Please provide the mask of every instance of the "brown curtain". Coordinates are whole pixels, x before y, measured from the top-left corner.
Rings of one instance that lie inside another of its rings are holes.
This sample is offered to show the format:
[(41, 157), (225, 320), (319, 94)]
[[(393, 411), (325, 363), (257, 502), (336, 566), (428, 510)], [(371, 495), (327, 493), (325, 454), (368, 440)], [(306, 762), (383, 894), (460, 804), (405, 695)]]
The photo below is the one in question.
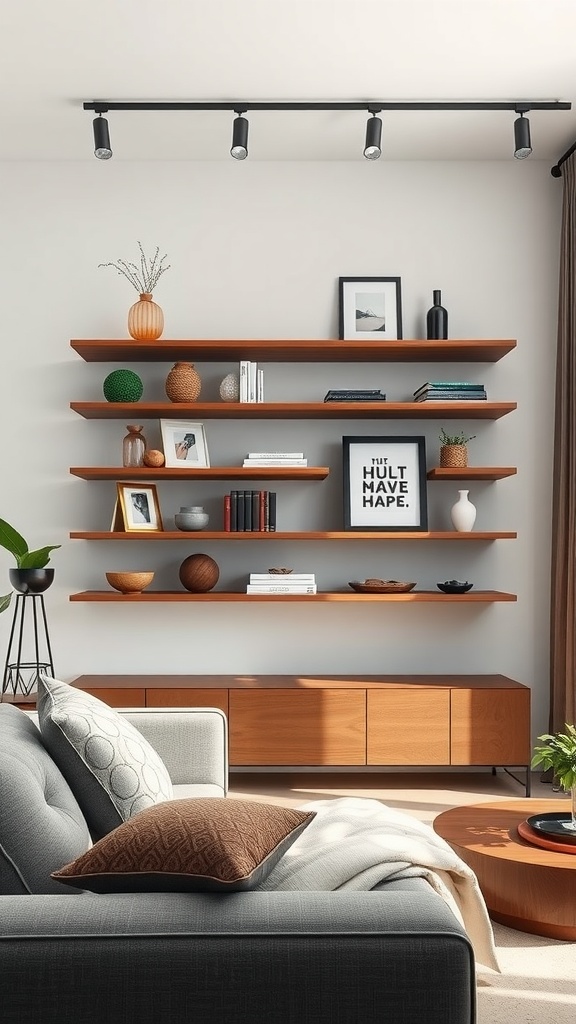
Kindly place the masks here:
[(562, 731), (565, 723), (576, 723), (576, 409), (576, 154), (572, 154), (562, 165), (563, 195), (561, 237), (556, 378), (552, 529), (551, 598), (550, 706), (549, 727), (551, 732)]

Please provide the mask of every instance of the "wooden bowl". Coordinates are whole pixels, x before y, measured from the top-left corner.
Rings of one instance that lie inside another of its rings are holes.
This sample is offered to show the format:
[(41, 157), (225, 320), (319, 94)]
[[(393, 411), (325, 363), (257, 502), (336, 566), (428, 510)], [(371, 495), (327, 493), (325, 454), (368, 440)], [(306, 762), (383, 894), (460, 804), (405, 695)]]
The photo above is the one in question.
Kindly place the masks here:
[(106, 578), (111, 587), (124, 594), (140, 593), (152, 582), (154, 575), (154, 571), (115, 571), (113, 572), (106, 572)]
[(363, 582), (359, 581), (349, 582), (349, 586), (355, 591), (359, 593), (377, 593), (382, 594), (405, 593), (409, 592), (416, 586), (416, 582), (404, 582), (392, 580), (367, 580)]

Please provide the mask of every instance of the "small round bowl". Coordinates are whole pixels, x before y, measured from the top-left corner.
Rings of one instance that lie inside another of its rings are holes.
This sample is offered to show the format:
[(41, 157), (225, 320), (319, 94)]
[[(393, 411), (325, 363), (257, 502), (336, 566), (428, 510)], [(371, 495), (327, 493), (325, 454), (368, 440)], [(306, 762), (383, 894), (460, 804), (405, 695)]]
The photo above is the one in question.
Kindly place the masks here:
[(209, 514), (202, 512), (181, 512), (175, 514), (174, 518), (177, 529), (185, 532), (190, 531), (198, 531), (203, 529), (208, 525), (209, 519)]
[(269, 574), (286, 575), (293, 573), (293, 569), (286, 567), (271, 567), (268, 570)]
[(352, 581), (348, 584), (355, 592), (362, 593), (390, 594), (397, 593), (408, 593), (416, 586), (416, 582), (405, 582), (393, 580), (368, 579), (364, 581)]
[(111, 587), (124, 594), (133, 594), (140, 593), (152, 582), (154, 575), (153, 571), (121, 571), (117, 572), (106, 572), (106, 578)]
[(473, 583), (451, 580), (453, 581), (447, 581), (443, 583), (437, 583), (437, 587), (444, 593), (465, 593), (472, 589)]

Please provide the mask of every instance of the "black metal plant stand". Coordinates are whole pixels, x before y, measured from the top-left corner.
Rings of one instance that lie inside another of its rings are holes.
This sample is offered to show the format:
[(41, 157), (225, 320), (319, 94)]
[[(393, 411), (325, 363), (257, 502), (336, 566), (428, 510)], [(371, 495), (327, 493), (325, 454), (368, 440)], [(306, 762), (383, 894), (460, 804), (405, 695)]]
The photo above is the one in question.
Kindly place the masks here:
[[(40, 672), (54, 677), (54, 669), (43, 594), (18, 593), (16, 597), (14, 612), (10, 633), (2, 685), (2, 695), (11, 691), (13, 695), (20, 693), (28, 695), (37, 688)], [(35, 660), (24, 660), (24, 652), (28, 643), (28, 659), (31, 655), (30, 647), (33, 646)]]

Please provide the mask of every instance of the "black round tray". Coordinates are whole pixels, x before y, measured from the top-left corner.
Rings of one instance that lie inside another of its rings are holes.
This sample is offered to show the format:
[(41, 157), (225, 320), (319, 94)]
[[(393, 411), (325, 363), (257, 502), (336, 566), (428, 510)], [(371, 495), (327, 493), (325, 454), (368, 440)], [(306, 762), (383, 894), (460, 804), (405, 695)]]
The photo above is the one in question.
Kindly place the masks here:
[(532, 828), (537, 833), (544, 836), (552, 836), (556, 838), (560, 838), (565, 842), (576, 844), (576, 830), (572, 830), (565, 827), (565, 823), (571, 821), (572, 814), (568, 811), (566, 812), (553, 812), (536, 814), (527, 818), (527, 822)]

